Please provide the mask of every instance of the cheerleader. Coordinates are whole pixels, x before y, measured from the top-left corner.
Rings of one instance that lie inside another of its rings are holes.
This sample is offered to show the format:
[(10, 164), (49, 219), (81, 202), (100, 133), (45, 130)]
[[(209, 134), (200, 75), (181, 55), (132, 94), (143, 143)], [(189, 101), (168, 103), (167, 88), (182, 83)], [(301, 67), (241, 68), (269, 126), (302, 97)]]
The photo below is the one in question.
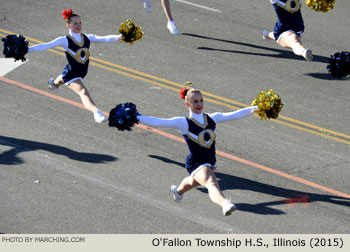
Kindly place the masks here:
[(263, 39), (268, 40), (274, 40), (281, 46), (285, 48), (289, 48), (293, 50), (294, 54), (304, 57), (306, 60), (311, 61), (313, 58), (312, 51), (308, 49), (303, 46), (301, 40), (301, 36), (304, 31), (304, 24), (300, 9), (301, 7), (301, 0), (270, 0), (275, 10), (278, 19), (276, 23), (272, 32), (266, 30), (262, 30)]
[(246, 117), (250, 115), (258, 108), (257, 106), (249, 107), (234, 112), (222, 113), (218, 112), (210, 114), (203, 113), (203, 98), (201, 92), (196, 89), (191, 89), (183, 88), (181, 91), (181, 98), (185, 100), (185, 104), (189, 110), (189, 115), (186, 117), (175, 117), (167, 119), (138, 115), (137, 118), (141, 123), (149, 126), (173, 128), (178, 129), (185, 139), (189, 149), (189, 153), (187, 157), (185, 167), (190, 175), (183, 179), (179, 186), (172, 185), (170, 191), (175, 201), (181, 203), (184, 193), (198, 186), (205, 186), (208, 190), (209, 196), (212, 201), (222, 207), (223, 215), (227, 216), (237, 209), (230, 199), (225, 198), (219, 187), (218, 181), (214, 173), (216, 168), (215, 138), (216, 134), (216, 124)]
[[(174, 20), (171, 13), (170, 4), (169, 0), (162, 0), (162, 4), (164, 12), (168, 20), (167, 27), (171, 34), (178, 35), (179, 33), (178, 29)], [(144, 7), (147, 12), (151, 12), (151, 0), (143, 0)]]
[(50, 42), (29, 47), (27, 52), (33, 52), (44, 51), (56, 47), (63, 47), (68, 63), (61, 74), (56, 79), (50, 78), (48, 82), (50, 90), (54, 90), (57, 89), (64, 84), (80, 96), (83, 104), (86, 108), (94, 114), (94, 120), (98, 123), (102, 123), (107, 119), (103, 114), (100, 109), (97, 108), (90, 95), (87, 89), (83, 83), (83, 78), (87, 75), (88, 70), (90, 51), (89, 52), (90, 43), (109, 43), (119, 41), (122, 39), (121, 35), (98, 36), (93, 34), (89, 34), (81, 33), (82, 27), (82, 22), (79, 14), (75, 13), (71, 10), (65, 10), (62, 14), (63, 18), (66, 22), (66, 25), (70, 33), (66, 36), (59, 37)]

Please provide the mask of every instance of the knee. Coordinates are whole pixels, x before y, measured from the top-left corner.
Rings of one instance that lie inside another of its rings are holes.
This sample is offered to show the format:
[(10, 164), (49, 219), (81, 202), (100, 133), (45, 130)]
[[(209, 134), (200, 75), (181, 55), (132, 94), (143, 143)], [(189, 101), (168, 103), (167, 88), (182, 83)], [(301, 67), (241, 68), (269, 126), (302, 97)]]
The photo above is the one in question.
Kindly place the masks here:
[(86, 93), (88, 93), (86, 88), (84, 87), (82, 87), (78, 92), (80, 96), (84, 96), (88, 94)]

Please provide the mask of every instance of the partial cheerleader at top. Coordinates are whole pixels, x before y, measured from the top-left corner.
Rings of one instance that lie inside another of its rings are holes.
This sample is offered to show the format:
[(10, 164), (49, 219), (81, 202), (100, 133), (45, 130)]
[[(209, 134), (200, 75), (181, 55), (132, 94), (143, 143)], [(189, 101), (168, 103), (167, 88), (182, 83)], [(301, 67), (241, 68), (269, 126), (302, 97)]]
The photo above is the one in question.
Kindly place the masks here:
[(273, 31), (263, 29), (261, 33), (264, 40), (272, 40), (276, 41), (279, 45), (283, 47), (292, 49), (294, 54), (304, 57), (306, 60), (311, 61), (313, 58), (312, 52), (309, 48), (305, 48), (302, 43), (301, 36), (304, 32), (305, 28), (303, 18), (301, 12), (301, 0), (269, 0), (273, 7), (275, 11), (277, 17), (277, 21), (274, 26)]
[(109, 127), (118, 127), (118, 130), (130, 130), (137, 122), (153, 127), (164, 127), (177, 129), (183, 136), (187, 144), (189, 151), (185, 164), (189, 176), (184, 178), (179, 186), (172, 185), (170, 191), (175, 201), (179, 203), (182, 201), (184, 193), (200, 185), (205, 186), (208, 190), (210, 198), (212, 201), (222, 207), (223, 216), (229, 215), (237, 209), (230, 199), (225, 198), (220, 189), (216, 178), (214, 174), (216, 167), (216, 152), (215, 148), (216, 130), (216, 124), (234, 120), (244, 118), (255, 112), (263, 119), (277, 118), (280, 111), (283, 105), (280, 98), (271, 90), (261, 93), (253, 102), (253, 106), (230, 112), (225, 113), (219, 112), (208, 114), (203, 112), (204, 105), (202, 95), (200, 91), (196, 89), (189, 89), (186, 87), (181, 90), (180, 94), (181, 98), (185, 100), (185, 104), (189, 110), (189, 114), (185, 117), (161, 118), (140, 115), (137, 110), (135, 104), (131, 103), (120, 104), (111, 110), (109, 116)]

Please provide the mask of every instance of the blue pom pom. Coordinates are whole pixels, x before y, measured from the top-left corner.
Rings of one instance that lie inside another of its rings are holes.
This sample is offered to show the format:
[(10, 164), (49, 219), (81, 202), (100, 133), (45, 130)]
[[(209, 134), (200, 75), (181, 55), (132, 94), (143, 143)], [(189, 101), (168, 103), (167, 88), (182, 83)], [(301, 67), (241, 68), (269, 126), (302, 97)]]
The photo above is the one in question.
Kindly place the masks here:
[(139, 114), (136, 108), (136, 105), (130, 102), (125, 103), (121, 104), (118, 105), (110, 111), (108, 120), (109, 122), (109, 126), (111, 127), (115, 127), (119, 130), (122, 131), (126, 130), (130, 131), (133, 126), (139, 122), (140, 121), (136, 118)]
[(15, 58), (15, 61), (19, 60), (26, 61), (25, 57), (24, 56), (28, 51), (28, 46), (29, 42), (21, 35), (7, 35), (6, 38), (2, 38), (3, 43), (4, 47), (3, 52), (6, 58)]
[(350, 53), (346, 51), (341, 51), (343, 52), (338, 52), (333, 55), (329, 58), (329, 64), (327, 67), (328, 70), (333, 77), (334, 78), (340, 79), (349, 75), (350, 75)]

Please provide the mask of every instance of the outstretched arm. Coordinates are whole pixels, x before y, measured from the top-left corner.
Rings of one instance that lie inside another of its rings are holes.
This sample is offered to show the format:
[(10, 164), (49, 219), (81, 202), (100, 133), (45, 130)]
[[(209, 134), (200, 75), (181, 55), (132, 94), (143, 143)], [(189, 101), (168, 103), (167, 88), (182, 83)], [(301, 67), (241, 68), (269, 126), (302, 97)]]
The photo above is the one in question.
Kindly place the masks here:
[(61, 36), (63, 37), (59, 37), (52, 41), (47, 43), (39, 44), (32, 46), (28, 48), (28, 52), (34, 52), (43, 51), (57, 47), (63, 47), (66, 51), (68, 47), (68, 42), (65, 36)]
[(208, 115), (212, 118), (218, 123), (234, 120), (239, 119), (246, 117), (250, 115), (256, 110), (259, 108), (257, 106), (253, 106), (251, 107), (244, 108), (233, 112), (222, 113), (218, 112)]
[(96, 43), (110, 43), (115, 42), (123, 40), (122, 39), (121, 35), (115, 35), (99, 36), (92, 34), (88, 34), (87, 36), (91, 42)]
[(139, 115), (141, 116), (137, 116), (137, 119), (143, 124), (154, 127), (160, 127), (173, 128), (178, 129), (181, 133), (182, 134), (187, 134), (188, 132), (188, 124), (185, 118), (183, 117), (175, 117), (167, 119), (154, 117), (150, 116), (145, 116)]

